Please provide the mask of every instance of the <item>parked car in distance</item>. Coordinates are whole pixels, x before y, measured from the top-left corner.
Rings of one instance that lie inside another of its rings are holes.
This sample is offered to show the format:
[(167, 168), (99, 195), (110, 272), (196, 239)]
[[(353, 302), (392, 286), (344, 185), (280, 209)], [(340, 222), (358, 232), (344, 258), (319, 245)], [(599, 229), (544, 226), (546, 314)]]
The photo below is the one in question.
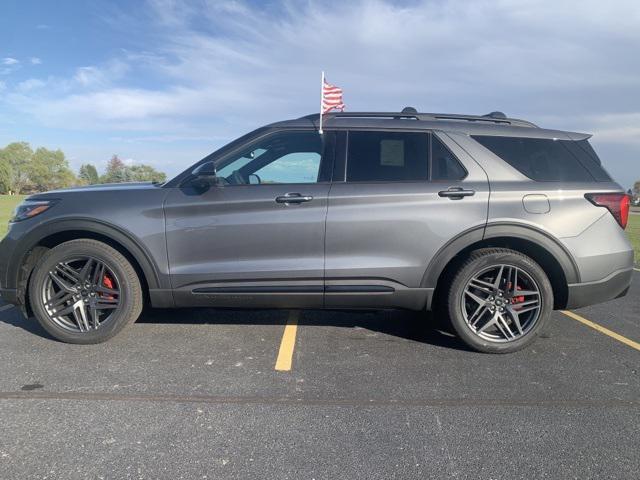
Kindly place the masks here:
[(419, 113), (408, 107), (399, 113), (331, 113), (324, 116), (324, 134), (318, 134), (318, 114), (261, 127), (213, 153), (164, 184), (115, 184), (66, 189), (31, 196), (18, 207), (8, 233), (0, 245), (0, 293), (6, 301), (23, 306), (55, 339), (84, 344), (103, 342), (137, 319), (145, 302), (155, 307), (215, 307), (309, 309), (435, 309), (448, 316), (458, 337), (476, 351), (500, 353), (516, 351), (533, 342), (548, 321), (552, 310), (581, 307), (626, 295), (632, 278), (633, 252), (624, 232), (631, 200), (606, 172), (585, 134), (544, 129), (497, 112), (482, 116)]

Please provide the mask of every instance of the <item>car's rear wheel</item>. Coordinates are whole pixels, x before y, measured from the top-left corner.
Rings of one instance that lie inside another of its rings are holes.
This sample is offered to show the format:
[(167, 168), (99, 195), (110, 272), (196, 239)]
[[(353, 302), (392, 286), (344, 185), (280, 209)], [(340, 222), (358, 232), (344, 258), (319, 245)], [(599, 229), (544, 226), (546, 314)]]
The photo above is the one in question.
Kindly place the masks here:
[(451, 323), (458, 336), (469, 346), (478, 351), (492, 353), (505, 353), (517, 351), (533, 342), (547, 322), (553, 308), (553, 292), (550, 282), (542, 268), (533, 260), (527, 256), (513, 250), (492, 248), (478, 250), (472, 253), (469, 259), (463, 264), (455, 275), (449, 291), (448, 307)]
[(35, 268), (30, 280), (29, 295), (32, 309), (39, 323), (54, 337), (65, 342), (83, 344), (90, 344), (104, 342), (114, 336), (126, 326), (137, 319), (142, 309), (142, 291), (140, 282), (135, 270), (127, 259), (121, 253), (104, 243), (89, 239), (80, 239), (63, 243), (53, 248), (46, 253)]

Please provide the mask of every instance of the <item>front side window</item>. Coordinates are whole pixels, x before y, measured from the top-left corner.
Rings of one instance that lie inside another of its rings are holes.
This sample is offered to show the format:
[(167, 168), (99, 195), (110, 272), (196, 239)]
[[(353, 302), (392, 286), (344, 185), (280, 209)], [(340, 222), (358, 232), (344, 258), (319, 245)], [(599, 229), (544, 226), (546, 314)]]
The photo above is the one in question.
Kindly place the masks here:
[(352, 131), (348, 135), (347, 182), (410, 181), (424, 181), (428, 179), (429, 133), (402, 132)]
[(224, 160), (217, 165), (217, 176), (224, 182), (232, 185), (255, 184), (281, 184), (314, 183), (318, 182), (323, 148), (323, 140), (318, 132), (279, 132), (254, 142), (242, 152)]

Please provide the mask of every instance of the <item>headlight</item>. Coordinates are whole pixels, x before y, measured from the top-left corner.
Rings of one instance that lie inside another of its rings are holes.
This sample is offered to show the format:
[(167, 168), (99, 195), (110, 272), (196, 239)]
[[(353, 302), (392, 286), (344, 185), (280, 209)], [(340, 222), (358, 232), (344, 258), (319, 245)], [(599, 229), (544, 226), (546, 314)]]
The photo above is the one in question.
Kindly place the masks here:
[(44, 212), (50, 208), (55, 204), (55, 201), (31, 201), (27, 200), (21, 204), (15, 209), (14, 214), (10, 222), (17, 222), (31, 218), (36, 216)]

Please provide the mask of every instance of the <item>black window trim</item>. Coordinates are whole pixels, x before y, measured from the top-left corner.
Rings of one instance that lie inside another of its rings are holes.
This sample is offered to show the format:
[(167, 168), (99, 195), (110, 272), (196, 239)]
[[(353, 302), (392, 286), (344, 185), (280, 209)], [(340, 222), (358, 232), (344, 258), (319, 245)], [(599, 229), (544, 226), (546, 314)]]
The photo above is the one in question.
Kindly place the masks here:
[(348, 131), (343, 129), (341, 130), (331, 130), (335, 133), (334, 160), (332, 176), (332, 183), (346, 183), (346, 161), (348, 149)]

